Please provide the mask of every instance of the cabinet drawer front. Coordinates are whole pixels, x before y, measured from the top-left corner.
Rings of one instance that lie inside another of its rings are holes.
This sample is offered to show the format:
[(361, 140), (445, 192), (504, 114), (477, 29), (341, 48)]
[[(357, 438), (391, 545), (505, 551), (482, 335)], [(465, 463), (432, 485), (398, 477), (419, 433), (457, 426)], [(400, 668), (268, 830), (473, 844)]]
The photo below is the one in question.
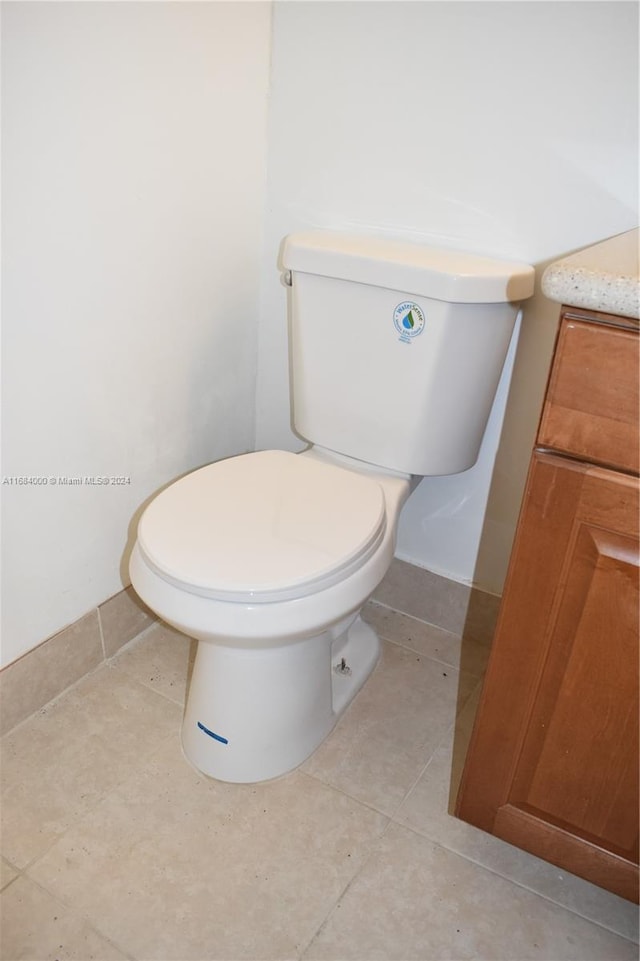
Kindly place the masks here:
[(639, 415), (638, 377), (639, 366), (638, 335), (635, 331), (598, 325), (564, 317), (562, 323), (538, 437), (538, 445), (571, 454), (586, 460), (637, 472), (639, 457)]

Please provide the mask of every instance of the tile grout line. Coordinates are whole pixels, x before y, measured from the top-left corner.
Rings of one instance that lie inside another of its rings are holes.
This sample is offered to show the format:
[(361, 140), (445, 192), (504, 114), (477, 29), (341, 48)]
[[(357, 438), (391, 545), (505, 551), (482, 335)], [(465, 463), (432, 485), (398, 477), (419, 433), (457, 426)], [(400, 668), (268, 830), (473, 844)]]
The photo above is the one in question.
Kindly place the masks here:
[[(375, 848), (380, 842), (387, 832), (393, 822), (390, 817), (384, 815), (388, 820), (379, 836), (372, 840), (369, 851), (358, 870), (349, 880), (336, 898), (313, 934), (302, 950), (298, 954), (297, 961), (303, 961), (305, 955), (325, 926), (329, 921), (337, 909), (340, 903), (346, 895), (349, 890), (362, 873), (373, 857), (375, 852)], [(352, 800), (356, 800), (345, 794), (345, 792), (339, 791)], [(382, 812), (376, 811), (380, 815)]]
[(75, 917), (82, 920), (87, 926), (102, 939), (113, 947), (129, 961), (137, 961), (134, 956), (124, 949), (108, 935), (103, 932), (99, 926), (83, 912), (79, 912), (75, 906), (70, 902), (68, 902), (36, 879), (30, 876), (25, 874), (24, 879), (44, 893), (58, 904), (63, 909), (70, 912)]
[[(396, 823), (391, 815), (378, 809), (373, 805), (350, 794), (346, 791), (321, 779), (317, 775), (301, 770), (302, 775), (316, 781), (325, 787), (355, 803), (385, 818), (386, 822), (383, 829), (379, 835), (371, 841), (370, 849), (356, 873), (349, 879), (340, 893), (335, 899), (315, 931), (304, 947), (298, 955), (298, 961), (303, 961), (304, 956), (333, 914), (341, 901), (355, 881), (359, 878), (364, 869), (374, 855), (374, 849), (385, 835), (392, 825)], [(401, 805), (415, 785), (414, 783), (400, 803)], [(430, 763), (431, 757), (424, 768)]]
[(398, 608), (395, 608), (374, 598), (370, 598), (365, 605), (371, 604), (393, 613), (444, 633), (459, 639), (472, 640), (480, 646), (489, 650), (491, 648), (493, 637), (493, 629), (488, 639), (481, 639), (481, 637), (474, 633), (465, 634), (465, 624), (461, 631), (455, 631), (434, 622), (422, 618)]
[(100, 605), (96, 607), (96, 609), (100, 638), (102, 650), (102, 660), (105, 661), (107, 660), (105, 640), (104, 639), (104, 632), (101, 618)]
[(109, 663), (113, 661), (137, 643), (144, 639), (151, 630), (161, 625), (160, 621), (154, 620), (133, 637), (127, 641), (112, 654), (105, 656), (105, 662)]
[(605, 931), (611, 933), (629, 943), (636, 945), (640, 942), (621, 933), (615, 929), (582, 913), (578, 910), (566, 904), (555, 900), (551, 897), (542, 893), (534, 888), (505, 875), (481, 862), (460, 852), (454, 848), (447, 846), (444, 842), (435, 839), (414, 826), (394, 821), (397, 827), (405, 828), (412, 833), (446, 852), (474, 865), (494, 876), (532, 894), (562, 910), (572, 914)]
[(0, 894), (4, 894), (20, 877), (24, 877), (21, 871), (13, 866), (16, 873), (14, 877), (9, 880), (0, 890)]
[(364, 605), (366, 606), (370, 604), (384, 609), (393, 613), (417, 622), (426, 626), (434, 628), (441, 632), (449, 634), (453, 636), (460, 637), (460, 633), (448, 629), (434, 622), (419, 617), (379, 601), (374, 598), (370, 598)]

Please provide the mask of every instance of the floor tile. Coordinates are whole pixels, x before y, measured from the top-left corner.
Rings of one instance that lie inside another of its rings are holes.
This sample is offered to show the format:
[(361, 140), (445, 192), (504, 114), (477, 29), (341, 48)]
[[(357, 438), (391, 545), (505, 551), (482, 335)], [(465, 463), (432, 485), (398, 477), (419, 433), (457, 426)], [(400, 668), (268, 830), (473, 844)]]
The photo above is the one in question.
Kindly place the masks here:
[(194, 662), (197, 642), (165, 624), (157, 624), (133, 641), (112, 660), (112, 666), (155, 691), (183, 706), (186, 699), (187, 684)]
[(72, 904), (122, 949), (145, 961), (254, 959), (281, 961), (298, 957), (366, 857), (388, 822), (386, 818), (298, 771), (280, 779), (258, 785), (231, 785), (209, 780), (192, 769), (183, 758), (176, 741), (171, 738), (132, 780), (118, 788), (84, 819), (72, 827), (46, 855), (29, 869), (29, 875), (66, 903)]
[(446, 961), (468, 959), (491, 961), (529, 961), (630, 961), (637, 958), (636, 945), (513, 884), (394, 823), (379, 841), (375, 850), (303, 956), (306, 961), (378, 961)]
[(126, 961), (126, 956), (101, 936), (84, 920), (73, 911), (62, 905), (30, 880), (23, 877), (10, 886), (0, 897), (2, 924), (0, 935), (0, 957), (5, 961), (107, 961)]
[(205, 778), (186, 762), (178, 745), (182, 707), (196, 644), (165, 625), (157, 624), (123, 648), (103, 667), (2, 739), (3, 833), (2, 892), (4, 961), (52, 959), (174, 961), (349, 961), (462, 961), (466, 959), (614, 961), (637, 957), (637, 907), (455, 819), (450, 815), (480, 694), (487, 647), (371, 602), (365, 615), (385, 639), (381, 663), (324, 745), (296, 773), (258, 785), (228, 785)]
[(464, 670), (469, 673), (481, 676), (485, 670), (489, 654), (488, 646), (470, 638), (462, 639), (460, 636), (370, 601), (363, 610), (363, 617), (381, 636), (423, 655)]
[(45, 851), (67, 828), (96, 804), (116, 785), (131, 775), (145, 757), (165, 738), (179, 730), (182, 712), (178, 706), (106, 666), (86, 678), (61, 698), (29, 719), (2, 739), (2, 853), (20, 869)]
[(398, 806), (419, 775), (445, 733), (454, 723), (458, 703), (464, 703), (479, 679), (397, 645), (383, 642), (382, 656), (374, 672), (329, 737), (302, 767), (306, 772), (387, 814), (391, 814)]
[(394, 820), (407, 826), (443, 846), (549, 899), (630, 939), (638, 939), (638, 908), (628, 901), (585, 881), (468, 824), (452, 815), (480, 690), (479, 685), (458, 718), (454, 735), (437, 749), (422, 775), (394, 816)]

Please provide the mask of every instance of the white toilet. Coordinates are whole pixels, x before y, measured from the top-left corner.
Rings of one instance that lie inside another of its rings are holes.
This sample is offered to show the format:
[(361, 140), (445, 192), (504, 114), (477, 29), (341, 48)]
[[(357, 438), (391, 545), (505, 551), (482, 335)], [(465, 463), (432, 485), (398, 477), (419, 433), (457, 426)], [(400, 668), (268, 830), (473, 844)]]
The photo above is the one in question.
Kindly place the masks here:
[(225, 781), (254, 782), (281, 775), (303, 762), (322, 742), (375, 666), (379, 653), (379, 638), (358, 614), (387, 571), (394, 552), (399, 512), (420, 476), (456, 473), (470, 468), (476, 460), (521, 301), (533, 293), (533, 269), (526, 265), (374, 238), (323, 231), (289, 235), (282, 247), (282, 267), (290, 292), (290, 360), (294, 428), (310, 445), (304, 452), (264, 451), (233, 457), (192, 472), (161, 492), (143, 512), (130, 564), (131, 582), (143, 601), (165, 621), (199, 641), (183, 722), (182, 741), (186, 757), (205, 774)]

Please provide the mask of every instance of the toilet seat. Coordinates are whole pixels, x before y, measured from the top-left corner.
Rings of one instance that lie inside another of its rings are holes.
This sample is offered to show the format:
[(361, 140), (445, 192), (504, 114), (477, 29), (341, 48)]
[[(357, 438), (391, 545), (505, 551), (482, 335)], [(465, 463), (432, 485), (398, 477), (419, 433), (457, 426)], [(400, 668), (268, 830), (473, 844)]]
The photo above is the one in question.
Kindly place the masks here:
[(138, 545), (147, 563), (165, 580), (190, 593), (221, 600), (254, 604), (299, 598), (321, 590), (344, 579), (364, 565), (380, 545), (386, 529), (385, 500), (382, 488), (375, 479), (324, 462), (283, 451), (265, 451), (234, 457), (200, 469), (174, 483), (154, 499), (142, 516), (138, 531)]

